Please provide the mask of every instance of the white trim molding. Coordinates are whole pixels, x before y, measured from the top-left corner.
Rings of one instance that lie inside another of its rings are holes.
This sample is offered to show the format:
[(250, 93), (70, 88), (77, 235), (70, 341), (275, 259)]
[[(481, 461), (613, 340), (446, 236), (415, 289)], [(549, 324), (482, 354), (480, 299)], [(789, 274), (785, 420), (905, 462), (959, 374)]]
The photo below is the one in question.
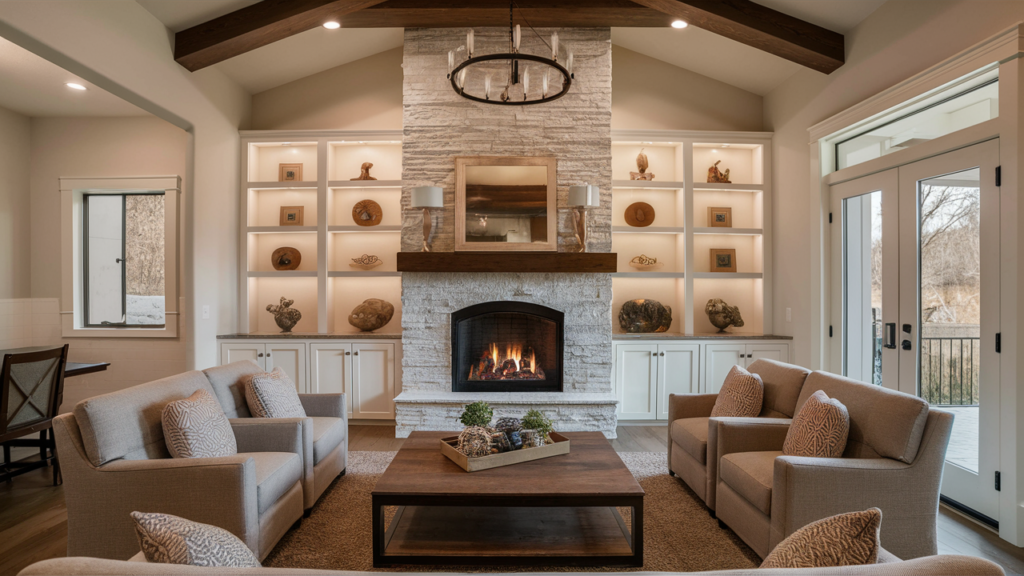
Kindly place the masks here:
[[(181, 187), (181, 178), (177, 176), (142, 176), (136, 177), (80, 178), (60, 178), (61, 212), (61, 324), (63, 337), (110, 338), (174, 338), (178, 336), (180, 317), (178, 290), (179, 267), (178, 256), (179, 232), (178, 228)], [(158, 328), (93, 328), (84, 326), (84, 299), (82, 281), (82, 207), (84, 193), (100, 194), (104, 193), (115, 194), (160, 190), (164, 191), (165, 211), (164, 221), (165, 247), (164, 265), (165, 273), (165, 324)]]

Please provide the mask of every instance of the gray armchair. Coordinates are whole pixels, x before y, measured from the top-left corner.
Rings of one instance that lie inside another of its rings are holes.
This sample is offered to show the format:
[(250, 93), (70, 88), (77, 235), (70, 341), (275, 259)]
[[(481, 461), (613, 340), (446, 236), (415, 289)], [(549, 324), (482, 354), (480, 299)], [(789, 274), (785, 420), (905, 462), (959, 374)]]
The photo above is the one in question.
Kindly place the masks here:
[(843, 458), (816, 458), (783, 456), (781, 450), (791, 422), (787, 421), (733, 421), (727, 418), (717, 422), (718, 465), (716, 507), (717, 517), (763, 558), (781, 541), (804, 525), (836, 514), (878, 507), (884, 515), (880, 535), (882, 546), (900, 558), (909, 559), (932, 555), (937, 553), (936, 523), (943, 464), (954, 418), (948, 413), (930, 410), (926, 402), (918, 398), (816, 370), (808, 377), (798, 403), (798, 411), (814, 391), (821, 390), (845, 404), (850, 416), (850, 432)]
[[(307, 417), (302, 423), (303, 447), (303, 482), (304, 504), (307, 516), (316, 502), (335, 479), (345, 473), (348, 447), (347, 412), (344, 394), (300, 394), (299, 397)], [(242, 383), (244, 378), (263, 371), (255, 362), (244, 360), (225, 365), (209, 368), (203, 371), (221, 405), (232, 424), (256, 421), (273, 421), (277, 419), (254, 419), (248, 408)]]
[(126, 560), (138, 551), (138, 543), (129, 513), (135, 511), (167, 513), (222, 527), (242, 539), (262, 560), (291, 526), (303, 517), (302, 469), (303, 431), (302, 418), (270, 422), (255, 427), (246, 422), (232, 422), (239, 453), (228, 457), (180, 459), (170, 458), (164, 440), (161, 422), (162, 408), (169, 402), (187, 397), (200, 388), (212, 392), (202, 372), (194, 371), (81, 401), (71, 413), (60, 415), (53, 421), (57, 450), (60, 455), (68, 517), (68, 555)]

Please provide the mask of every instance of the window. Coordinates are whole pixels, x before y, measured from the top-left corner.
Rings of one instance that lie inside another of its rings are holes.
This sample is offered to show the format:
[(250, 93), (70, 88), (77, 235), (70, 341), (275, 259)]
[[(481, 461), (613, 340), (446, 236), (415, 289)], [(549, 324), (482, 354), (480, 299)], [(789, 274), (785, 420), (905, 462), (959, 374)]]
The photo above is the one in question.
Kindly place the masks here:
[(83, 195), (83, 225), (84, 269), (82, 275), (86, 327), (159, 327), (165, 324), (164, 215), (164, 191), (144, 193), (91, 193)]

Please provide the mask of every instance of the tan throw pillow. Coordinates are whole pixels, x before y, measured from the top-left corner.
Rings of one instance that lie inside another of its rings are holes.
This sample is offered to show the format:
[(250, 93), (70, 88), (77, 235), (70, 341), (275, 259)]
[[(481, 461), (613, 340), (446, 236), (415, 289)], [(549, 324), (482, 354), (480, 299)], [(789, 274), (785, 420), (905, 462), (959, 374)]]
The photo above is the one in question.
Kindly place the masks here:
[(719, 393), (710, 417), (756, 417), (760, 413), (763, 400), (763, 383), (760, 376), (751, 373), (739, 366), (734, 366), (728, 374)]
[(251, 375), (244, 382), (245, 395), (248, 407), (254, 417), (265, 418), (304, 418), (306, 415), (299, 399), (296, 387), (292, 380), (278, 367), (269, 373), (264, 372)]
[(875, 564), (878, 558), (881, 511), (877, 508), (871, 508), (866, 511), (840, 514), (804, 526), (779, 543), (765, 559), (760, 568), (781, 568), (785, 569), (818, 568)]
[(161, 420), (165, 443), (172, 457), (177, 458), (202, 458), (237, 455), (237, 446), (234, 434), (229, 422), (217, 400), (206, 390), (198, 390), (188, 398), (171, 402), (163, 408)]
[(175, 516), (166, 514), (131, 512), (141, 550), (149, 563), (186, 565), (204, 567), (231, 567), (252, 568), (261, 567), (259, 560), (246, 544), (227, 530), (214, 526), (191, 521)]
[(845, 406), (836, 399), (830, 399), (823, 391), (817, 390), (806, 402), (794, 419), (788, 431), (783, 447), (783, 455), (830, 458), (841, 458), (846, 447), (850, 425), (848, 412)]

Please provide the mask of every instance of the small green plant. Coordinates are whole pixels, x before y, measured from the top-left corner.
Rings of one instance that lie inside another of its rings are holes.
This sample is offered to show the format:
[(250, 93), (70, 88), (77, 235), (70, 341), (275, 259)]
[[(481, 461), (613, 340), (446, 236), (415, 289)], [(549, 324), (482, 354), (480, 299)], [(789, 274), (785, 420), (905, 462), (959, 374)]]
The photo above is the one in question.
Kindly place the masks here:
[(460, 417), (460, 422), (466, 426), (475, 426), (488, 427), (493, 416), (493, 409), (485, 402), (479, 401), (465, 406), (464, 411)]
[(553, 430), (553, 424), (551, 420), (546, 417), (539, 411), (534, 409), (528, 411), (526, 415), (523, 417), (521, 422), (524, 429), (537, 429), (545, 438), (549, 440), (548, 434)]

